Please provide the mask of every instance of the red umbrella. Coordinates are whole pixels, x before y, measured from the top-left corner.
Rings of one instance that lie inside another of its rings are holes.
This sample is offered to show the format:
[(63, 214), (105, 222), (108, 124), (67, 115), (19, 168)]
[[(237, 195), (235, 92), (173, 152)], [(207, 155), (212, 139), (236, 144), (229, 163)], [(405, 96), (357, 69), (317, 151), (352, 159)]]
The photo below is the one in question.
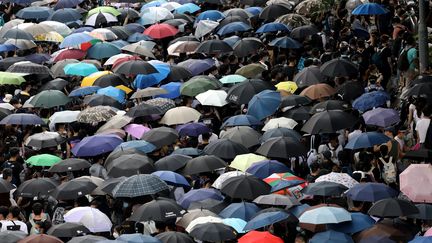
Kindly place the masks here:
[(115, 60), (112, 66), (112, 69), (114, 69), (119, 65), (127, 61), (136, 60), (143, 60), (138, 56), (132, 56), (128, 57), (118, 58), (119, 59)]
[(155, 24), (146, 29), (146, 30), (142, 33), (149, 36), (153, 38), (154, 39), (160, 39), (176, 35), (178, 33), (178, 29), (168, 24), (167, 24), (161, 23), (163, 24)]
[(57, 62), (66, 59), (75, 59), (79, 60), (83, 59), (86, 55), (86, 52), (82, 50), (76, 49), (66, 49), (61, 51), (60, 52), (60, 53), (55, 56), (53, 60), (53, 62)]
[(249, 232), (240, 238), (239, 237), (238, 243), (259, 243), (263, 242), (268, 243), (282, 243), (284, 242), (281, 238), (277, 237), (266, 231), (265, 232), (255, 231), (251, 231)]

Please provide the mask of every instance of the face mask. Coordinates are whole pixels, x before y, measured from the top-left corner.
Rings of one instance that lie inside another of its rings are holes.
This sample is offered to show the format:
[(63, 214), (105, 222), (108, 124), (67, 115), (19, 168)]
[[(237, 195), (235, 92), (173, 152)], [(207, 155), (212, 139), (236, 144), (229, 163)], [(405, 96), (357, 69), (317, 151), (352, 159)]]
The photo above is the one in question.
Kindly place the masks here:
[(40, 234), (40, 231), (37, 229), (35, 229), (34, 232), (36, 234)]
[(116, 232), (115, 233), (114, 231), (113, 236), (116, 240), (119, 236), (120, 235)]

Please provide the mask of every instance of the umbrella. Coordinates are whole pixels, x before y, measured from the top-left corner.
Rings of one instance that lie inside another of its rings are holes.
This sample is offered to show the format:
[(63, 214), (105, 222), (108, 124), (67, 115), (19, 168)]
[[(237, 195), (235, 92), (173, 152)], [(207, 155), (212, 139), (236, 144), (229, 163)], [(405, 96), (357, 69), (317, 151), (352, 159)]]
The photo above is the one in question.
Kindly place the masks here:
[(89, 16), (90, 16), (94, 14), (101, 13), (109, 13), (115, 16), (118, 16), (122, 14), (116, 9), (116, 8), (108, 6), (101, 6), (92, 9), (86, 14)]
[(210, 106), (221, 107), (229, 103), (227, 101), (226, 103), (227, 94), (225, 91), (221, 90), (208, 90), (204, 92), (197, 95), (196, 98), (200, 103), (202, 105), (206, 106)]
[(11, 114), (2, 119), (0, 122), (1, 125), (45, 125), (45, 122), (39, 117), (33, 114), (19, 113), (15, 113), (17, 114)]
[(422, 83), (420, 83), (416, 84), (401, 94), (402, 99), (403, 98), (407, 98), (412, 96), (417, 97), (425, 97), (428, 99), (430, 99), (430, 93), (432, 89), (432, 85), (430, 83), (426, 82)]
[(307, 37), (318, 33), (319, 31), (314, 25), (310, 24), (308, 25), (300, 26), (295, 28), (291, 31), (290, 36), (293, 38), (299, 39), (303, 39)]
[(125, 126), (124, 130), (133, 137), (139, 139), (143, 136), (144, 133), (150, 131), (151, 129), (145, 126), (138, 124), (130, 124), (126, 126)]
[(130, 220), (138, 222), (151, 220), (159, 222), (166, 222), (171, 220), (175, 220), (177, 216), (181, 217), (181, 212), (183, 209), (174, 201), (170, 199), (164, 198), (158, 198), (142, 205), (135, 210), (134, 211), (130, 219)]
[(208, 40), (203, 42), (197, 47), (198, 48), (194, 51), (198, 53), (213, 54), (218, 54), (232, 52), (233, 50), (231, 46), (230, 46), (225, 42), (221, 40)]
[(332, 172), (330, 173), (319, 177), (314, 181), (319, 182), (325, 181), (329, 182), (333, 182), (341, 184), (348, 188), (351, 188), (357, 184), (359, 183), (355, 180), (349, 175), (345, 173), (340, 173)]
[(309, 242), (312, 243), (328, 242), (341, 243), (354, 243), (353, 239), (348, 235), (344, 233), (332, 230), (326, 230), (328, 231), (316, 233), (310, 240)]
[(215, 10), (208, 10), (201, 13), (197, 16), (196, 21), (199, 22), (205, 20), (210, 20), (217, 21), (222, 19), (226, 17), (222, 12)]
[(55, 132), (44, 132), (40, 133), (37, 133), (30, 136), (26, 139), (24, 144), (27, 146), (39, 148), (44, 148), (55, 147), (60, 144), (64, 143), (66, 140), (66, 138), (62, 137), (59, 133)]
[(135, 118), (138, 117), (143, 117), (153, 115), (159, 115), (165, 113), (159, 107), (151, 105), (144, 103), (142, 103), (138, 105), (131, 108), (126, 114), (127, 116)]
[(149, 132), (145, 133), (141, 139), (146, 141), (154, 145), (158, 148), (160, 148), (166, 145), (169, 145), (175, 142), (178, 138), (178, 132), (174, 129), (167, 127), (160, 127), (150, 130)]
[(295, 40), (289, 37), (285, 36), (286, 37), (280, 37), (273, 40), (268, 44), (271, 46), (272, 46), (285, 49), (298, 49), (302, 47), (302, 44)]
[(190, 122), (195, 122), (201, 117), (201, 113), (200, 113), (196, 110), (192, 108), (184, 106), (180, 106), (182, 107), (178, 107), (168, 110), (165, 114), (160, 121), (160, 123), (165, 124), (170, 126), (171, 125), (184, 124)]
[(89, 48), (87, 52), (87, 56), (88, 58), (99, 59), (109, 58), (110, 57), (120, 53), (121, 51), (119, 48), (114, 45), (109, 43), (100, 42), (98, 43), (97, 43), (90, 48)]
[(258, 119), (252, 116), (248, 115), (237, 115), (229, 118), (224, 122), (222, 126), (224, 129), (224, 127), (243, 126), (258, 126), (262, 124)]
[(101, 87), (97, 86), (86, 86), (88, 87), (84, 87), (78, 88), (70, 92), (69, 97), (73, 97), (84, 96), (92, 94), (97, 92)]
[(365, 132), (367, 133), (362, 133), (348, 142), (345, 147), (347, 149), (370, 148), (376, 145), (379, 145), (387, 142), (391, 139), (389, 137), (381, 133), (377, 132)]
[(201, 201), (207, 199), (211, 198), (216, 200), (220, 200), (220, 202), (223, 198), (219, 191), (218, 191), (214, 189), (203, 188), (201, 189), (197, 189), (191, 190), (182, 196), (178, 201), (179, 204), (184, 208), (189, 208), (190, 204), (193, 202)]
[(179, 63), (178, 62), (178, 66), (182, 67), (190, 71), (190, 73), (194, 76), (195, 76), (204, 72), (208, 70), (214, 66), (215, 65), (215, 61), (212, 59), (189, 59)]
[(208, 133), (211, 131), (209, 127), (208, 127), (203, 123), (188, 123), (186, 124), (177, 126), (176, 129), (179, 133), (180, 136), (186, 136), (197, 137), (202, 134), (207, 133)]
[[(66, 76), (64, 72), (64, 68), (67, 64), (72, 63), (77, 63), (80, 61), (73, 59), (67, 59), (59, 61), (53, 65), (50, 69), (53, 74), (53, 77), (64, 77)], [(79, 49), (78, 51), (80, 51)]]
[(213, 155), (204, 155), (188, 160), (183, 170), (182, 169), (183, 174), (192, 175), (201, 173), (205, 172), (209, 172), (226, 167), (227, 165), (223, 160)]
[(343, 101), (335, 100), (326, 100), (328, 101), (324, 101), (317, 104), (312, 107), (312, 111), (310, 112), (314, 113), (321, 112), (327, 110), (344, 110), (348, 109), (348, 104)]
[(222, 77), (219, 81), (223, 84), (231, 84), (240, 83), (248, 79), (240, 75), (232, 74), (233, 75), (229, 75)]
[(268, 90), (264, 90), (257, 94), (252, 97), (248, 104), (248, 109), (247, 114), (255, 117), (260, 120), (261, 120), (271, 115), (278, 109), (281, 102), (281, 97), (279, 92)]
[(420, 212), (419, 211), (418, 209), (415, 205), (408, 201), (402, 199), (390, 198), (385, 198), (374, 203), (370, 209), (369, 208), (368, 214), (371, 215), (378, 217), (386, 217), (390, 218), (394, 217), (394, 218), (402, 216), (406, 216), (415, 214)]
[(177, 173), (170, 171), (159, 170), (159, 171), (154, 172), (151, 174), (156, 175), (166, 182), (167, 184), (179, 187), (190, 187), (190, 185), (188, 181), (181, 175)]
[(334, 88), (327, 84), (322, 83), (320, 84), (315, 84), (308, 87), (301, 92), (300, 95), (305, 96), (313, 100), (316, 100), (322, 98), (328, 97), (333, 95), (337, 92), (336, 91)]
[(145, 34), (153, 38), (154, 39), (162, 39), (164, 38), (173, 36), (177, 34), (178, 33), (178, 29), (168, 24), (160, 23), (162, 24), (155, 24), (151, 26), (144, 31), (144, 35)]
[(194, 13), (200, 10), (201, 8), (197, 5), (193, 3), (187, 3), (183, 4), (179, 7), (174, 10), (175, 13), (185, 14), (186, 13)]
[(298, 123), (292, 119), (283, 117), (278, 117), (280, 118), (273, 118), (268, 121), (262, 129), (262, 131), (267, 131), (271, 129), (282, 128), (284, 128), (293, 129)]
[(274, 86), (277, 88), (277, 91), (282, 91), (281, 93), (285, 95), (288, 94), (293, 94), (298, 88), (297, 84), (295, 82), (289, 81), (283, 81), (285, 82), (280, 82)]
[(230, 160), (234, 158), (238, 155), (241, 154), (245, 154), (249, 152), (247, 148), (241, 144), (235, 142), (229, 139), (219, 139), (217, 140), (209, 143), (204, 149), (205, 154), (214, 155), (226, 160)]
[(353, 15), (382, 15), (388, 13), (388, 10), (383, 7), (382, 5), (375, 3), (363, 3), (355, 8), (352, 12)]
[(235, 198), (247, 200), (252, 200), (256, 198), (261, 195), (264, 195), (270, 193), (271, 187), (266, 183), (260, 179), (254, 176), (250, 175), (243, 175), (239, 176), (233, 177), (225, 181), (222, 185), (221, 192), (232, 198)]
[(22, 74), (9, 73), (5, 72), (0, 72), (0, 84), (3, 85), (8, 85), (6, 84), (13, 85), (19, 85), (22, 83), (26, 82), (26, 80), (24, 79)]
[(311, 107), (307, 106), (301, 106), (299, 107), (290, 109), (282, 113), (282, 116), (292, 119), (296, 121), (304, 121), (308, 120), (311, 116)]
[(407, 242), (413, 238), (413, 236), (409, 234), (405, 228), (398, 227), (395, 225), (392, 226), (381, 223), (378, 223), (373, 226), (359, 233), (355, 238), (356, 241), (362, 243), (371, 242), (375, 243), (384, 242), (396, 242), (398, 241), (403, 242)]
[(147, 74), (156, 73), (158, 72), (157, 69), (147, 62), (140, 60), (129, 60), (131, 61), (127, 61), (123, 62), (114, 68), (113, 71), (120, 74), (129, 75)]
[(248, 148), (254, 147), (260, 143), (259, 140), (261, 136), (261, 134), (253, 129), (253, 128), (246, 126), (237, 126), (239, 127), (235, 127), (227, 129), (221, 136), (222, 140), (223, 139), (225, 138), (240, 144)]
[(373, 91), (371, 92), (362, 94), (361, 96), (354, 100), (352, 104), (353, 108), (354, 108), (362, 112), (366, 111), (370, 109), (378, 107), (384, 105), (389, 99), (390, 101), (390, 96), (386, 92), (380, 91)]
[(347, 197), (353, 200), (358, 201), (376, 202), (382, 199), (396, 197), (398, 194), (398, 192), (390, 187), (382, 183), (361, 183), (355, 185), (346, 192)]
[(103, 213), (98, 209), (90, 207), (77, 207), (68, 211), (64, 216), (64, 220), (67, 222), (77, 223), (81, 223), (93, 233), (110, 231), (112, 224), (109, 218)]
[[(135, 233), (131, 234), (123, 234), (121, 235), (117, 238), (118, 242), (139, 242), (154, 243), (158, 243), (162, 242), (158, 239), (154, 237), (148, 235), (144, 235), (140, 233)], [(102, 242), (104, 242), (103, 240)]]
[(272, 22), (271, 23), (267, 23), (263, 25), (260, 28), (259, 27), (255, 33), (265, 33), (282, 31), (283, 32), (289, 32), (290, 30), (288, 26), (282, 23)]
[(151, 64), (154, 68), (156, 68), (157, 72), (145, 75), (139, 75), (135, 78), (134, 82), (134, 86), (138, 88), (145, 88), (150, 86), (153, 85), (159, 84), (162, 80), (166, 78), (170, 72), (170, 66), (167, 64), (156, 60), (152, 60), (147, 63)]
[(239, 218), (248, 221), (257, 213), (260, 211), (259, 207), (252, 203), (246, 202), (242, 202), (238, 203), (233, 203), (228, 206), (222, 210), (218, 215), (224, 218)]
[(42, 86), (40, 90), (42, 91), (49, 90), (62, 90), (67, 86), (69, 82), (65, 80), (60, 78), (56, 78), (56, 79), (50, 81), (46, 83)]
[(255, 79), (249, 79), (251, 80), (247, 80), (235, 85), (229, 89), (227, 96), (227, 101), (232, 103), (239, 104), (247, 104), (252, 99), (254, 95), (260, 93), (260, 92), (268, 89), (269, 90), (274, 90), (274, 88), (270, 83)]
[(6, 31), (3, 35), (3, 38), (10, 39), (21, 39), (30, 40), (34, 40), (33, 36), (29, 33), (23, 30), (16, 28), (12, 29), (10, 29)]
[(271, 194), (267, 195), (262, 195), (253, 200), (256, 204), (268, 205), (281, 206), (286, 206), (286, 208), (289, 208), (296, 205), (300, 205), (300, 204), (295, 197), (289, 197), (284, 195), (274, 194)]
[(217, 215), (210, 211), (205, 209), (198, 209), (194, 210), (190, 210), (181, 217), (176, 223), (178, 225), (184, 228), (188, 228), (186, 227), (195, 219), (208, 216), (217, 217)]
[(220, 82), (216, 79), (208, 76), (200, 75), (192, 78), (186, 82), (182, 84), (180, 91), (182, 95), (190, 96), (193, 97), (198, 95), (199, 94), (209, 90), (215, 90), (220, 88), (221, 86)]
[(121, 50), (127, 51), (132, 53), (133, 54), (137, 54), (143, 56), (149, 57), (151, 58), (155, 58), (154, 54), (152, 52), (152, 48), (148, 48), (150, 47), (145, 45), (148, 45), (144, 43), (151, 43), (149, 42), (141, 41), (139, 42), (135, 42), (137, 43), (127, 45), (121, 48)]
[(89, 235), (84, 235), (86, 236), (81, 236), (72, 238), (68, 243), (92, 243), (106, 240), (106, 238), (101, 236)]
[(130, 176), (138, 174), (146, 174), (154, 172), (155, 170), (151, 159), (146, 156), (142, 155), (134, 154), (127, 155), (123, 155), (105, 164), (107, 171), (108, 176), (116, 178), (123, 176)]
[(39, 74), (42, 75), (51, 75), (51, 72), (49, 68), (40, 64), (36, 64), (29, 61), (23, 61), (21, 62), (17, 62), (13, 64), (6, 70), (7, 72), (16, 73)]
[(241, 171), (229, 171), (224, 173), (217, 178), (211, 186), (217, 189), (221, 189), (222, 185), (227, 179), (238, 176), (243, 175), (247, 175), (249, 174)]
[(301, 156), (306, 155), (306, 148), (302, 144), (298, 143), (298, 141), (288, 137), (278, 137), (269, 139), (265, 142), (258, 148), (256, 152), (267, 157), (272, 158), (280, 158), (287, 159), (293, 157)]
[(339, 130), (352, 127), (357, 121), (357, 118), (348, 113), (342, 111), (336, 110), (329, 110), (331, 111), (326, 111), (315, 114), (305, 123), (301, 130), (310, 134), (327, 133), (332, 133)]
[(59, 173), (71, 171), (77, 171), (91, 167), (91, 164), (86, 160), (82, 159), (70, 158), (72, 159), (68, 159), (62, 160), (50, 167), (49, 172), (55, 173)]
[(12, 243), (17, 242), (27, 237), (27, 234), (22, 231), (14, 231), (6, 230), (2, 232), (0, 232), (0, 236), (5, 243)]
[(55, 21), (63, 23), (73, 22), (78, 20), (82, 18), (82, 17), (78, 10), (71, 8), (53, 8), (57, 10), (49, 16), (48, 20)]
[(165, 190), (168, 190), (168, 187), (166, 183), (158, 177), (154, 175), (144, 174), (134, 175), (122, 181), (113, 189), (112, 193), (115, 198), (120, 197), (137, 197), (147, 195), (152, 195)]
[[(91, 192), (98, 186), (89, 180), (80, 180), (80, 178), (76, 178), (74, 179), (63, 183), (57, 187), (53, 190), (49, 192), (51, 196), (57, 199), (58, 200), (73, 200), (91, 193)], [(68, 222), (67, 219), (66, 222)]]
[(344, 222), (336, 224), (333, 224), (329, 225), (329, 228), (336, 231), (345, 233), (350, 234), (358, 233), (359, 232), (369, 228), (373, 226), (376, 222), (369, 216), (365, 214), (357, 212), (353, 212), (355, 213), (351, 213), (352, 221)]
[(15, 188), (11, 183), (3, 179), (0, 179), (0, 193), (10, 193), (11, 190)]
[(381, 108), (377, 108), (366, 112), (362, 115), (367, 125), (373, 125), (386, 128), (391, 126), (399, 122), (400, 122), (400, 118), (399, 114), (396, 110), (392, 109)]
[(234, 228), (233, 228), (222, 223), (203, 223), (205, 224), (201, 224), (197, 225), (191, 230), (190, 235), (195, 238), (204, 241), (216, 242), (229, 240), (234, 239), (237, 237), (237, 233)]
[(138, 22), (143, 25), (149, 25), (154, 24), (166, 19), (173, 19), (174, 17), (170, 10), (160, 7), (148, 7), (141, 11), (141, 16)]
[(299, 220), (300, 223), (311, 224), (332, 224), (344, 222), (352, 220), (351, 215), (348, 211), (343, 208), (339, 207), (329, 206), (322, 206), (306, 210), (303, 214), (300, 215)]
[(350, 76), (358, 74), (358, 70), (357, 66), (350, 61), (344, 59), (338, 58), (340, 59), (334, 59), (327, 62), (323, 64), (320, 68), (322, 74), (326, 76), (332, 77), (343, 76)]
[(107, 13), (99, 12), (98, 14), (88, 15), (88, 16), (85, 22), (85, 25), (97, 27), (99, 27), (105, 24), (111, 24), (117, 22), (119, 22), (118, 21), (117, 17), (109, 13)]
[(184, 233), (180, 232), (170, 231), (165, 231), (167, 232), (160, 233), (155, 236), (157, 238), (163, 242), (164, 243), (176, 242), (179, 243), (194, 243), (195, 241), (188, 235)]
[(431, 176), (429, 175), (432, 170), (432, 166), (428, 164), (412, 164), (400, 174), (400, 189), (408, 198), (414, 202), (432, 202), (432, 198), (430, 196), (430, 188), (425, 187), (431, 180)]
[(208, 19), (204, 19), (204, 20), (199, 21), (195, 29), (195, 33), (194, 34), (196, 38), (201, 38), (210, 33), (219, 25), (219, 22)]
[(125, 142), (124, 142), (117, 146), (114, 151), (131, 149), (135, 149), (142, 152), (143, 153), (150, 153), (155, 150), (155, 146), (152, 144), (145, 141), (139, 140), (133, 140)]
[(283, 211), (276, 211), (272, 212), (266, 212), (260, 213), (249, 221), (243, 230), (247, 231), (248, 230), (253, 230), (265, 227), (284, 220), (288, 219), (290, 216), (290, 214)]
[(240, 21), (235, 21), (237, 22), (232, 22), (222, 26), (219, 29), (217, 32), (218, 35), (222, 36), (237, 32), (244, 32), (250, 30), (252, 27), (249, 25), (245, 23)]
[(249, 232), (238, 239), (238, 242), (241, 243), (258, 243), (262, 242), (271, 243), (283, 243), (284, 241), (280, 238), (273, 235), (269, 232), (267, 231), (263, 232), (259, 231), (251, 231)]
[(81, 111), (58, 111), (60, 112), (56, 112), (49, 118), (50, 124), (63, 123), (71, 123), (77, 120), (77, 117), (80, 112)]
[[(171, 70), (171, 71), (168, 75), (165, 80), (168, 82), (169, 81), (174, 81), (185, 80), (193, 76), (191, 72), (186, 68), (180, 66), (174, 65), (176, 66), (170, 66)], [(208, 58), (207, 60), (209, 60)]]
[(37, 243), (41, 242), (48, 243), (63, 243), (63, 241), (58, 238), (54, 236), (43, 234), (35, 234), (26, 237), (18, 241), (21, 243)]
[(33, 166), (51, 166), (60, 161), (62, 159), (54, 155), (48, 154), (38, 154), (40, 155), (36, 155), (32, 156), (26, 160), (26, 164), (27, 163)]
[(63, 92), (56, 90), (46, 90), (39, 93), (33, 97), (29, 103), (35, 107), (46, 108), (50, 108), (58, 106), (62, 106), (65, 105), (70, 102), (70, 99)]
[(266, 70), (266, 67), (261, 64), (253, 63), (244, 66), (236, 70), (235, 74), (241, 75), (247, 78), (255, 78), (260, 75), (262, 75), (260, 74)]
[[(262, 160), (264, 161), (259, 161), (250, 165), (245, 171), (256, 176), (261, 179), (263, 179), (273, 174), (274, 173), (283, 173), (291, 171), (291, 169), (286, 166), (286, 165), (275, 160)], [(233, 161), (230, 166), (233, 167)]]
[(94, 38), (88, 34), (86, 33), (74, 33), (65, 37), (61, 44), (58, 46), (61, 48), (72, 47), (77, 46), (84, 43), (92, 41)]
[(95, 95), (87, 96), (83, 101), (83, 103), (91, 107), (100, 106), (107, 106), (114, 107), (118, 109), (120, 109), (122, 108), (122, 104), (115, 99), (109, 96), (105, 95), (97, 94), (93, 94)]
[(29, 20), (27, 19), (32, 19), (38, 21), (43, 21), (48, 19), (50, 15), (54, 12), (51, 8), (47, 7), (36, 7), (30, 6), (32, 7), (27, 7), (20, 10), (16, 13), (16, 16), (19, 18)]
[(95, 135), (88, 137), (86, 137), (73, 147), (72, 152), (75, 156), (84, 157), (94, 156), (113, 151), (113, 150), (124, 141), (121, 138), (115, 135)]
[(291, 12), (291, 8), (289, 5), (281, 4), (271, 4), (267, 6), (266, 6), (259, 15), (260, 20), (261, 19), (264, 19), (268, 21), (277, 19), (279, 17), (285, 14), (287, 14)]
[(321, 182), (312, 183), (307, 186), (302, 192), (305, 194), (309, 195), (326, 196), (338, 196), (340, 195), (348, 189), (348, 187), (347, 187), (342, 184), (334, 182), (325, 181), (321, 181)]
[(78, 122), (87, 123), (96, 123), (109, 120), (111, 118), (117, 114), (113, 111), (111, 107), (105, 106), (94, 106), (96, 107), (91, 107), (87, 108), (79, 113), (77, 120)]
[(39, 178), (35, 179), (31, 179), (23, 182), (18, 188), (16, 192), (16, 195), (27, 198), (32, 198), (36, 197), (41, 198), (47, 196), (48, 194), (47, 192), (51, 190), (56, 188), (59, 184), (57, 182), (49, 178)]
[(63, 68), (66, 75), (86, 76), (87, 76), (98, 71), (97, 67), (93, 64), (91, 64), (82, 62), (80, 63), (72, 63), (68, 64)]
[(412, 218), (426, 220), (430, 220), (432, 217), (431, 215), (432, 205), (423, 203), (425, 204), (416, 204), (417, 209), (418, 207), (419, 213), (417, 214), (411, 215), (408, 217)]
[(176, 171), (182, 168), (186, 165), (188, 161), (192, 159), (193, 158), (185, 155), (177, 154), (171, 154), (160, 159), (154, 163), (155, 168), (158, 170), (163, 170)]
[(82, 234), (87, 234), (91, 232), (83, 225), (78, 223), (74, 223), (66, 222), (67, 223), (63, 223), (56, 225), (52, 226), (47, 232), (50, 236), (51, 235), (58, 237), (70, 237), (72, 238)]
[(254, 164), (267, 159), (267, 158), (262, 156), (253, 154), (254, 153), (251, 153), (247, 154), (237, 155), (232, 162), (231, 161), (230, 167), (238, 170), (245, 171)]
[(165, 89), (161, 88), (157, 88), (150, 87), (143, 89), (142, 89), (135, 92), (130, 98), (131, 99), (136, 99), (148, 97), (155, 96), (163, 94), (167, 94), (168, 93)]

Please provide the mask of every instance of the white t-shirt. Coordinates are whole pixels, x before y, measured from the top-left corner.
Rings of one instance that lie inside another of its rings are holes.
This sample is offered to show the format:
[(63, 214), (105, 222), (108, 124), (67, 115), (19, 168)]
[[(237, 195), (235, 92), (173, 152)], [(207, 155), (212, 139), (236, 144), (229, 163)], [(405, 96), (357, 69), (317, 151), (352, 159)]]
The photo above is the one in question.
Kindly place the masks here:
[(354, 130), (354, 131), (348, 134), (348, 141), (351, 141), (356, 138), (362, 134), (362, 131), (360, 130)]
[(12, 221), (14, 222), (10, 221), (12, 220), (2, 221), (2, 225), (1, 232), (6, 231), (8, 226), (12, 226), (17, 225), (15, 226), (20, 226), (20, 231), (24, 232), (24, 233), (28, 234), (28, 230), (27, 226), (24, 222), (17, 220)]
[(416, 131), (418, 132), (420, 143), (424, 143), (426, 138), (426, 134), (429, 126), (430, 124), (430, 119), (428, 118), (421, 118), (417, 123), (416, 127)]

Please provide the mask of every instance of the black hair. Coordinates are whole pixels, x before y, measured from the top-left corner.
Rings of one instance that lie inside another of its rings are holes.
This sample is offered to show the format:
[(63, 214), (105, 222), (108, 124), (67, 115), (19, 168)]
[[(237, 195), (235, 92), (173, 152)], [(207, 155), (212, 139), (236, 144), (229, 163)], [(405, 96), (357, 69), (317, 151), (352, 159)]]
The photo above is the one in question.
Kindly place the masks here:
[(9, 153), (10, 157), (14, 157), (19, 155), (19, 149), (17, 148), (11, 148), (9, 151)]
[(43, 207), (41, 203), (36, 203), (32, 206), (32, 210), (35, 215), (40, 215), (42, 213)]
[(9, 213), (12, 214), (13, 218), (19, 218), (21, 212), (19, 207), (15, 206), (11, 206), (9, 209)]
[(4, 168), (6, 169), (3, 169), (2, 174), (2, 178), (5, 180), (9, 177), (13, 176), (12, 175), (12, 169), (8, 168)]
[(4, 206), (0, 206), (0, 214), (1, 216), (2, 214), (3, 218), (7, 218), (8, 214), (9, 214), (9, 210), (8, 208)]

